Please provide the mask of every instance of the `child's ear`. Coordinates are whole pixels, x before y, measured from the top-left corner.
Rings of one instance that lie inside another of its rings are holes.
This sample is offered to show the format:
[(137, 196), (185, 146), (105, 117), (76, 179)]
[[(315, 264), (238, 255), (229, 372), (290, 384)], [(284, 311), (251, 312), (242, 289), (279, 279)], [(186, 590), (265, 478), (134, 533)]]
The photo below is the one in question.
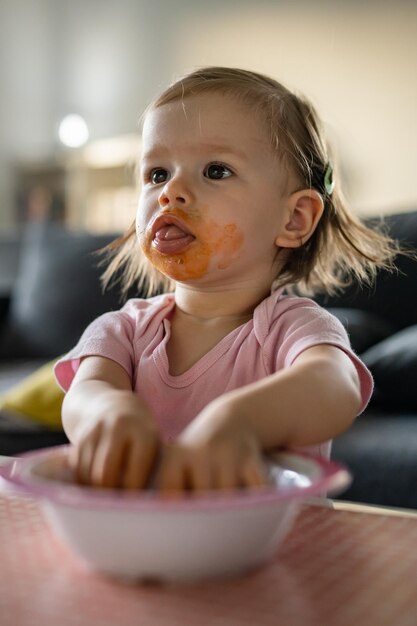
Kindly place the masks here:
[(278, 247), (287, 248), (294, 248), (302, 246), (311, 236), (316, 228), (324, 210), (324, 204), (322, 196), (315, 190), (311, 189), (304, 189), (293, 193), (288, 197), (286, 208), (287, 214), (287, 218), (280, 232), (276, 238), (275, 243)]

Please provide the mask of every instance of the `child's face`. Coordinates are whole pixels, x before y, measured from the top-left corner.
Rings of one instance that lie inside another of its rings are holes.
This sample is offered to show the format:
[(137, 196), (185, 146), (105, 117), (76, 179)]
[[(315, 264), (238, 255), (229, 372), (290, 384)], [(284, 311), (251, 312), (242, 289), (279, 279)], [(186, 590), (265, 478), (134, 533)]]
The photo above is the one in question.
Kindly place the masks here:
[(274, 153), (267, 132), (256, 113), (230, 96), (214, 93), (194, 96), (153, 109), (146, 116), (143, 131), (143, 149), (141, 161), (141, 176), (142, 184), (137, 217), (137, 230), (139, 242), (146, 256), (157, 269), (177, 282), (234, 285), (265, 282), (269, 287), (277, 273), (278, 262), (275, 240), (286, 219), (284, 208), (286, 181), (285, 169)]

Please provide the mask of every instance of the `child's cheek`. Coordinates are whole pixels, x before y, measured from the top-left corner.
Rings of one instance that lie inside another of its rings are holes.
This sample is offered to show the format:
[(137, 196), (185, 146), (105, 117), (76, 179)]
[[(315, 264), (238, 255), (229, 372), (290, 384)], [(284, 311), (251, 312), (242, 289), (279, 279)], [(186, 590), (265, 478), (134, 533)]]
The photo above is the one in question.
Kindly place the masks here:
[(232, 223), (220, 225), (211, 220), (201, 218), (197, 215), (190, 215), (179, 208), (172, 212), (177, 214), (190, 228), (197, 239), (182, 252), (170, 255), (161, 253), (153, 247), (150, 233), (139, 234), (139, 242), (145, 255), (156, 269), (176, 281), (182, 281), (198, 279), (204, 276), (210, 267), (223, 270), (230, 266), (240, 250), (244, 239), (243, 234), (237, 226)]

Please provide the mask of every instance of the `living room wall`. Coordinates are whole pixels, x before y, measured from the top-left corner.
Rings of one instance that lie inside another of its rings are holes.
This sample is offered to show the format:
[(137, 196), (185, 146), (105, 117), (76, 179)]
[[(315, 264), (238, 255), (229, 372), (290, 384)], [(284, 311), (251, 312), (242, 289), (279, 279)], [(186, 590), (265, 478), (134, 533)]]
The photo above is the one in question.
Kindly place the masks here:
[(417, 4), (411, 1), (301, 0), (260, 0), (256, 3), (248, 0), (75, 0), (1, 0), (0, 5), (0, 193), (0, 228), (12, 227), (15, 222), (16, 164), (50, 161), (66, 157), (57, 140), (57, 124), (66, 113), (77, 112), (83, 114), (89, 124), (91, 140), (137, 132), (140, 112), (157, 91), (179, 75), (200, 65), (226, 64), (264, 71), (309, 95), (322, 113), (341, 158), (349, 199), (361, 213), (370, 213), (415, 207), (417, 199), (417, 177), (415, 173), (417, 134), (416, 110), (417, 102)]

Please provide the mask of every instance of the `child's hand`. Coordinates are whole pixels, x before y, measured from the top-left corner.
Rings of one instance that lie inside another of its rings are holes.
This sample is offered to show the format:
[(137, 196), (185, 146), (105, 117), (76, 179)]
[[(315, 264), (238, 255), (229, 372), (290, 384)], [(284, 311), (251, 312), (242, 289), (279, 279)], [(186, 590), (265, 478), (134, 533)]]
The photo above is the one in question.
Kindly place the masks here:
[(156, 483), (159, 490), (163, 491), (230, 489), (242, 487), (256, 488), (266, 484), (266, 469), (262, 457), (260, 445), (254, 434), (249, 431), (239, 417), (231, 416), (226, 406), (218, 401), (208, 405), (186, 429), (176, 443), (164, 449)]
[(81, 483), (98, 487), (137, 489), (146, 487), (159, 450), (159, 437), (148, 410), (132, 392), (115, 390), (104, 394), (89, 420), (85, 420), (77, 433), (76, 444), (73, 449), (70, 461), (76, 472), (77, 478)]

